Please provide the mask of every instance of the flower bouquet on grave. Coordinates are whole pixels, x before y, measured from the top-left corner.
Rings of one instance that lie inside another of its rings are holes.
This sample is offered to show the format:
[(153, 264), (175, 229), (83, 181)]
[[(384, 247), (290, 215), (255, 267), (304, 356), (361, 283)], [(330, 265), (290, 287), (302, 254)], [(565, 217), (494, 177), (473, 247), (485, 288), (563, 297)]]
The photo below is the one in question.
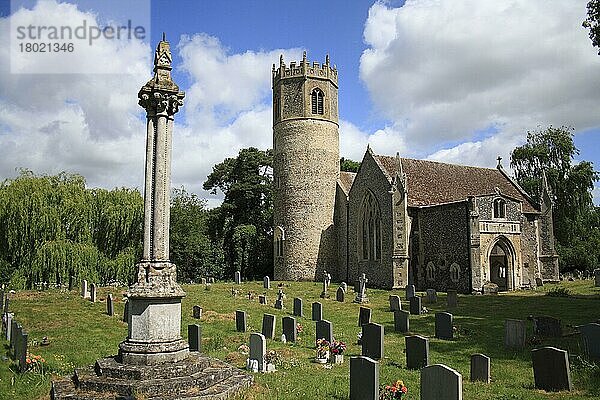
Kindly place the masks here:
[(38, 372), (42, 374), (44, 373), (44, 369), (45, 359), (43, 358), (39, 355), (35, 355), (31, 353), (28, 352), (26, 356), (27, 371), (31, 371)]
[(402, 399), (407, 392), (407, 388), (401, 380), (397, 380), (396, 382), (391, 385), (387, 385), (383, 386), (380, 390), (380, 395), (379, 400), (391, 400)]
[(333, 355), (333, 359), (335, 364), (342, 364), (344, 360), (343, 354), (347, 347), (345, 342), (341, 341), (335, 341), (335, 340), (331, 343), (330, 348), (331, 354)]
[(317, 340), (316, 357), (316, 362), (321, 363), (325, 363), (328, 361), (330, 352), (330, 343), (326, 340), (322, 338)]
[(276, 365), (280, 365), (282, 363), (282, 359), (281, 355), (274, 350), (269, 350), (265, 356), (264, 360), (266, 367), (266, 372), (275, 372), (275, 367)]

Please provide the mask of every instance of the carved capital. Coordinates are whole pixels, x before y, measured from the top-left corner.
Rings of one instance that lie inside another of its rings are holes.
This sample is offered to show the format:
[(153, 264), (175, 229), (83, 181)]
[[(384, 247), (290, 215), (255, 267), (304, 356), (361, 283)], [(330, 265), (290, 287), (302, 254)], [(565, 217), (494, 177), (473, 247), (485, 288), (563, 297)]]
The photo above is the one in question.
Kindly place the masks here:
[(164, 115), (171, 117), (179, 111), (179, 107), (183, 105), (183, 93), (181, 92), (176, 94), (174, 93), (152, 92), (140, 92), (139, 97), (139, 105), (143, 107), (149, 116)]

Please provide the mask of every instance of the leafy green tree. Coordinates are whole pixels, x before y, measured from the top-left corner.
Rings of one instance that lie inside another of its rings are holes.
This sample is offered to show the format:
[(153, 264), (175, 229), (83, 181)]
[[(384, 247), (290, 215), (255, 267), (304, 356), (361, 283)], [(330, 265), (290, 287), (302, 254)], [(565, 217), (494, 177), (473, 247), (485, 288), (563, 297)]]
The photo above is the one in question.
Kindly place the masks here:
[(230, 275), (236, 270), (240, 270), (244, 276), (251, 278), (273, 273), (272, 248), (272, 221), (273, 211), (272, 188), (272, 174), (273, 156), (271, 150), (262, 151), (253, 147), (241, 150), (236, 158), (228, 158), (213, 167), (213, 171), (202, 186), (214, 194), (220, 191), (225, 195), (222, 205), (211, 212), (209, 219), (212, 227), (210, 234), (214, 242), (221, 241), (227, 268), (224, 272)]
[[(545, 173), (553, 196), (553, 223), (558, 252), (561, 257), (559, 261), (562, 269), (591, 269), (600, 262), (600, 228), (598, 223), (597, 212), (593, 204), (592, 191), (595, 183), (600, 177), (593, 167), (592, 162), (584, 161), (574, 164), (574, 158), (580, 151), (574, 146), (572, 128), (555, 128), (551, 126), (544, 130), (528, 132), (527, 141), (523, 146), (515, 148), (511, 154), (511, 164), (517, 181), (537, 202), (541, 202), (542, 190), (542, 178)], [(595, 248), (587, 249), (591, 243), (597, 243)]]
[(360, 162), (355, 161), (342, 157), (340, 160), (340, 169), (341, 171), (352, 172), (358, 172), (358, 170), (361, 164)]
[(600, 56), (600, 0), (590, 0), (587, 4), (587, 18), (583, 22), (583, 26), (589, 29), (589, 36), (592, 42), (593, 46), (599, 48), (598, 53)]

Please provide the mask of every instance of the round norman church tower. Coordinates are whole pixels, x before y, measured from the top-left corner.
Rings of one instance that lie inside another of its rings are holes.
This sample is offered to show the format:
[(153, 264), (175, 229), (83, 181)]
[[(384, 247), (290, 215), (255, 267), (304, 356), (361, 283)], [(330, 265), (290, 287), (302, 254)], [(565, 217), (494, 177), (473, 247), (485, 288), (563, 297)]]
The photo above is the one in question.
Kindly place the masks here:
[(273, 171), (274, 187), (274, 280), (313, 280), (321, 278), (324, 269), (335, 270), (335, 251), (333, 218), (336, 183), (339, 176), (338, 89), (337, 69), (330, 66), (328, 55), (324, 66), (316, 62), (308, 64), (305, 53), (298, 66), (294, 61), (287, 67), (281, 56), (278, 70), (273, 64), (273, 141), (274, 163)]

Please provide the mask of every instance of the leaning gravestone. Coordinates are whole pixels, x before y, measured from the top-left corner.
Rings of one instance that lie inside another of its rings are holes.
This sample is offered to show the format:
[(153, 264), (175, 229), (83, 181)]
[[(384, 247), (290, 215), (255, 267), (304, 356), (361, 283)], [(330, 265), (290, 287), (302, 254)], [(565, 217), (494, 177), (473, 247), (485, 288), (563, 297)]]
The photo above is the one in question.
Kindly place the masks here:
[(340, 302), (344, 302), (345, 300), (345, 292), (344, 290), (341, 286), (337, 288), (336, 295), (336, 301)]
[(258, 371), (263, 372), (265, 368), (264, 360), (266, 355), (266, 339), (263, 334), (257, 333), (251, 333), (250, 338), (250, 344), (249, 359), (258, 361)]
[(263, 316), (262, 327), (262, 333), (265, 337), (270, 339), (274, 339), (275, 335), (275, 330), (276, 322), (275, 315), (269, 314), (264, 314)]
[(452, 308), (457, 307), (458, 303), (457, 291), (456, 290), (448, 289), (447, 292), (447, 307)]
[(333, 342), (333, 326), (331, 322), (326, 320), (321, 320), (316, 322), (316, 329), (315, 342), (320, 339), (324, 339), (330, 343)]
[(371, 309), (366, 307), (360, 307), (359, 312), (358, 327), (362, 326), (371, 322)]
[(382, 325), (374, 323), (368, 323), (362, 326), (362, 337), (361, 341), (362, 345), (362, 355), (377, 360), (382, 359), (384, 355), (384, 328)]
[(410, 314), (413, 315), (420, 315), (422, 312), (421, 299), (422, 298), (414, 296), (416, 297), (411, 297), (409, 300), (409, 304)]
[(526, 334), (525, 325), (525, 321), (512, 319), (506, 319), (505, 322), (505, 334), (504, 343), (506, 348), (513, 348), (520, 349), (524, 348), (525, 344)]
[(534, 323), (534, 333), (542, 337), (562, 337), (562, 331), (561, 320), (553, 317), (547, 316), (537, 316), (532, 318)]
[(395, 312), (393, 311), (401, 310), (401, 304), (400, 297), (396, 295), (390, 295), (389, 298), (390, 311)]
[(293, 305), (293, 314), (294, 316), (303, 317), (303, 300), (300, 298), (294, 298)]
[(588, 323), (588, 324), (577, 327), (581, 333), (582, 340), (585, 353), (590, 359), (595, 360), (600, 360), (600, 323)]
[(410, 313), (408, 311), (400, 310), (396, 310), (398, 311), (394, 311), (394, 328), (396, 332), (398, 332), (405, 333), (409, 331), (409, 317)]
[(572, 391), (572, 385), (569, 367), (569, 360), (567, 351), (558, 349), (553, 347), (543, 347), (543, 348), (532, 350), (532, 357), (535, 386), (538, 389), (554, 392), (564, 390)]
[(431, 304), (433, 303), (437, 303), (437, 293), (435, 289), (427, 289), (426, 293), (427, 295), (427, 302)]
[(448, 340), (453, 340), (453, 315), (449, 313), (445, 312), (435, 313), (435, 337), (439, 339)]
[(297, 328), (296, 319), (288, 316), (286, 316), (282, 318), (283, 335), (284, 334), (287, 341), (290, 342), (296, 342), (297, 336)]
[(188, 327), (188, 342), (190, 351), (194, 351), (201, 352), (202, 346), (201, 347), (202, 338), (201, 327), (197, 324), (189, 324)]
[(350, 400), (379, 400), (379, 364), (377, 361), (373, 360), (368, 357), (361, 356), (359, 357), (350, 357)]
[(202, 308), (198, 305), (194, 305), (193, 308), (193, 318), (196, 319), (200, 319), (202, 315)]
[(112, 316), (114, 315), (114, 303), (112, 294), (109, 293), (106, 300), (107, 314), (107, 315)]
[(406, 359), (407, 369), (421, 369), (429, 364), (429, 342), (427, 338), (417, 335), (414, 335), (405, 337)]
[(322, 304), (318, 302), (313, 302), (312, 305), (312, 320), (315, 321), (319, 321), (323, 319), (323, 317)]
[(490, 358), (481, 353), (471, 355), (470, 372), (470, 382), (480, 381), (486, 383), (490, 383), (491, 376), (490, 371)]
[(405, 289), (406, 293), (406, 300), (410, 300), (410, 298), (415, 297), (416, 294), (415, 289), (415, 285), (411, 285), (406, 285)]
[(439, 364), (435, 364), (421, 368), (420, 395), (420, 400), (462, 400), (462, 378), (461, 374), (445, 365)]
[(246, 332), (247, 328), (247, 314), (245, 311), (241, 310), (236, 310), (236, 331), (239, 332)]
[(263, 285), (264, 289), (269, 289), (271, 288), (270, 284), (270, 280), (269, 276), (265, 276), (263, 280)]

